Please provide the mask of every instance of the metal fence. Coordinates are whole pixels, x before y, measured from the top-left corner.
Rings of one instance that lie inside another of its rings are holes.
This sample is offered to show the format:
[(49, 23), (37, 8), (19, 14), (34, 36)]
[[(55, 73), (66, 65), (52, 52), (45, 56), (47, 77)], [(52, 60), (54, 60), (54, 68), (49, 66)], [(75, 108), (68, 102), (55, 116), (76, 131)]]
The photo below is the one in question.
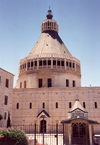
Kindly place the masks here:
[(22, 125), (24, 126), (18, 125), (18, 127), (22, 130), (24, 130), (26, 134), (32, 145), (65, 145), (64, 132), (64, 125), (58, 125), (58, 123), (55, 125), (51, 125), (45, 126), (43, 123), (43, 126), (37, 125), (36, 123), (33, 125)]

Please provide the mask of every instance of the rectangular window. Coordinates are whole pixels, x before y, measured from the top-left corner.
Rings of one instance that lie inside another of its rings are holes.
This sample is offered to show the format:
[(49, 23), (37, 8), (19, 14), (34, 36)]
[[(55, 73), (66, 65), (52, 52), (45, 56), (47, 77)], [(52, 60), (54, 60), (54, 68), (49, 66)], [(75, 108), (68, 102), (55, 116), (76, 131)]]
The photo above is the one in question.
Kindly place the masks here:
[(39, 66), (42, 66), (42, 61), (40, 60), (39, 62)]
[(32, 103), (30, 103), (30, 109), (32, 109)]
[(48, 87), (52, 87), (52, 81), (49, 77), (48, 82)]
[(37, 66), (37, 61), (35, 61), (35, 66)]
[(19, 103), (16, 104), (16, 109), (19, 109)]
[(43, 63), (43, 65), (46, 65), (46, 60), (44, 60)]
[(60, 61), (57, 61), (57, 66), (60, 66)]
[(4, 116), (5, 121), (6, 119), (7, 113), (5, 111)]
[(64, 61), (61, 61), (61, 66), (64, 66)]
[(53, 60), (53, 65), (56, 65), (56, 60)]
[(42, 86), (42, 79), (39, 79), (38, 82), (38, 87), (41, 88)]
[(51, 60), (48, 60), (48, 65), (51, 65)]
[(1, 82), (1, 75), (0, 77), (0, 84)]
[(22, 88), (22, 82), (20, 82), (20, 88)]
[(68, 67), (68, 62), (66, 62), (66, 66)]
[(75, 80), (73, 80), (73, 87), (75, 87)]
[(33, 62), (31, 62), (31, 67), (33, 67)]
[(26, 88), (26, 81), (24, 81), (24, 88)]
[(6, 84), (5, 85), (8, 89), (9, 85), (9, 81), (10, 80), (6, 79)]
[(66, 87), (69, 87), (69, 81), (70, 80), (66, 79)]
[(4, 105), (7, 105), (8, 103), (8, 96), (5, 96)]

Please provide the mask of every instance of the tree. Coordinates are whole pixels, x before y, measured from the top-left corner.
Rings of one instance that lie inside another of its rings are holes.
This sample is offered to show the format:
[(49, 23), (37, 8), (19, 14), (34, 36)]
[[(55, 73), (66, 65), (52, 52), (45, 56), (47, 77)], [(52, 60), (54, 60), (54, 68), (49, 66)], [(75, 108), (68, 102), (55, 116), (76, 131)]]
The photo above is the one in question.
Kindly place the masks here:
[(8, 113), (8, 117), (7, 124), (7, 128), (10, 127), (11, 127), (10, 115), (9, 111)]

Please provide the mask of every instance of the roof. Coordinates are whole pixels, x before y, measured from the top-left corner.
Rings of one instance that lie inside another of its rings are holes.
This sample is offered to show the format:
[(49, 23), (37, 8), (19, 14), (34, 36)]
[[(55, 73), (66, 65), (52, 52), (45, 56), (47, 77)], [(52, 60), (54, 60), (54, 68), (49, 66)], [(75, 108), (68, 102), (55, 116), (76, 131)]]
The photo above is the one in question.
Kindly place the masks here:
[(1, 68), (0, 67), (1, 70), (6, 72), (14, 76), (15, 75), (11, 73)]
[(45, 110), (42, 110), (37, 116), (37, 117), (41, 115), (40, 114), (44, 113), (47, 117), (51, 117), (50, 116)]
[(61, 39), (57, 32), (53, 31), (48, 30), (50, 31), (46, 31), (42, 33), (41, 34), (41, 35), (37, 42), (29, 54), (27, 58), (30, 57), (28, 58), (32, 58), (33, 55), (33, 57), (40, 54), (45, 54), (43, 53), (48, 54), (52, 54), (50, 55), (55, 54), (60, 54), (67, 55), (71, 57), (73, 56), (71, 54)]
[(87, 121), (91, 124), (99, 124), (99, 122), (92, 120), (87, 119), (83, 117), (77, 116), (66, 120), (62, 120), (61, 123), (63, 123), (67, 124), (71, 123), (71, 121), (80, 119), (81, 121), (81, 119)]
[(77, 98), (73, 106), (69, 112), (69, 113), (77, 109), (79, 109), (87, 113), (87, 111), (85, 111), (85, 110), (81, 104)]

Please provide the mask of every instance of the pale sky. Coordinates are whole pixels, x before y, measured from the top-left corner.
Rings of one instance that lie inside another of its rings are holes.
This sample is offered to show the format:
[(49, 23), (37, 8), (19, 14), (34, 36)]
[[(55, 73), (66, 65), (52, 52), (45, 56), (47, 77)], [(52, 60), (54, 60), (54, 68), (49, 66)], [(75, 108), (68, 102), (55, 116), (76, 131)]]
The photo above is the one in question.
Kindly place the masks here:
[(46, 19), (47, 9), (51, 8), (53, 15), (53, 19), (55, 19), (59, 25), (59, 34), (66, 46), (73, 56), (77, 58), (81, 61), (81, 75), (82, 73), (81, 84), (83, 86), (96, 86), (100, 86), (100, 69), (99, 65), (100, 61), (100, 0), (0, 0), (0, 67), (14, 74), (15, 75), (14, 80), (14, 87), (18, 76), (18, 71), (19, 63), (20, 59), (27, 56), (37, 41), (41, 34), (41, 25), (42, 21)]

